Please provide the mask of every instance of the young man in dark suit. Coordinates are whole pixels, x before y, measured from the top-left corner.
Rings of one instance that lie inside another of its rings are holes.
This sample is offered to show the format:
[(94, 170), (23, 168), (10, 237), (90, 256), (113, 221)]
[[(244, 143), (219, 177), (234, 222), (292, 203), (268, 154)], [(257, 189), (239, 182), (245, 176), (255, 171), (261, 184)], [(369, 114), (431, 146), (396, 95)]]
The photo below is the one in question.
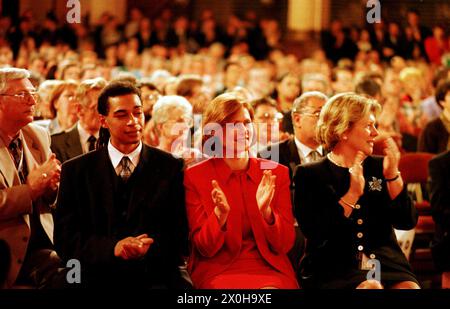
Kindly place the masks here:
[(151, 288), (182, 287), (186, 286), (180, 275), (179, 266), (183, 264), (182, 254), (186, 254), (187, 240), (187, 222), (185, 212), (183, 180), (183, 162), (162, 151), (144, 145), (141, 141), (144, 124), (144, 114), (139, 90), (129, 83), (123, 82), (112, 82), (101, 93), (98, 100), (98, 111), (100, 115), (102, 126), (100, 137), (99, 149), (65, 162), (61, 174), (61, 184), (58, 198), (55, 225), (55, 245), (63, 260), (78, 259), (81, 265), (81, 285), (89, 287), (103, 286)]

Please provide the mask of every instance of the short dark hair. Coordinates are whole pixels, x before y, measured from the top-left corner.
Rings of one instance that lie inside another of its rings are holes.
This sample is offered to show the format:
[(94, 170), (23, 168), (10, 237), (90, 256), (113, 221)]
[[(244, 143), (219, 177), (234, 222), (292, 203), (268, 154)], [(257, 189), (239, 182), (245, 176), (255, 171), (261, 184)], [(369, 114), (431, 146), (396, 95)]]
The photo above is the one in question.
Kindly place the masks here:
[(443, 107), (441, 103), (441, 101), (445, 101), (446, 94), (450, 91), (450, 80), (448, 79), (440, 82), (437, 87), (435, 94), (436, 101), (439, 105), (439, 106)]
[[(129, 82), (117, 80), (109, 83), (101, 92), (98, 98), (98, 102), (97, 109), (100, 115), (107, 116), (109, 112), (110, 107), (109, 102), (109, 98), (114, 97), (131, 94), (134, 94), (138, 96), (141, 101), (141, 93), (139, 89), (133, 84)], [(109, 130), (102, 127), (99, 133), (99, 139), (97, 140), (96, 149), (100, 149), (106, 147), (108, 143), (110, 136)]]
[(381, 94), (381, 88), (379, 84), (374, 80), (370, 78), (366, 78), (357, 83), (355, 87), (355, 92), (358, 94), (362, 95), (366, 95), (372, 98), (375, 98), (376, 96)]
[(109, 109), (109, 98), (114, 97), (131, 94), (136, 94), (141, 100), (141, 91), (136, 86), (129, 82), (123, 81), (114, 81), (110, 83), (103, 89), (98, 98), (98, 113), (104, 116), (108, 115)]
[(256, 111), (256, 110), (259, 106), (266, 105), (273, 107), (277, 109), (277, 105), (276, 101), (272, 98), (268, 97), (265, 97), (261, 98), (250, 101), (250, 105), (252, 106), (254, 111)]

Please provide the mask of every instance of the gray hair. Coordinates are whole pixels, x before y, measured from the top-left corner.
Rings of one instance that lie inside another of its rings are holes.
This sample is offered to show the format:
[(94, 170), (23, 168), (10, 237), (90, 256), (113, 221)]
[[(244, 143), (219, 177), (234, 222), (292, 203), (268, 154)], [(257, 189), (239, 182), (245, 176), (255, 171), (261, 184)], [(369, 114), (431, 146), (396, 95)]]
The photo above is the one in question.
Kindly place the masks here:
[(307, 104), (309, 99), (314, 98), (320, 99), (326, 101), (328, 100), (328, 97), (324, 94), (318, 91), (309, 91), (311, 92), (306, 92), (294, 100), (292, 111), (292, 113), (300, 113), (304, 109)]
[(175, 95), (170, 95), (168, 96), (164, 96), (160, 97), (153, 107), (152, 114), (152, 120), (157, 124), (163, 123), (168, 121), (168, 116), (170, 115), (171, 111), (175, 109), (179, 109), (183, 110), (184, 114), (188, 116), (188, 117), (192, 117), (192, 106), (187, 99), (181, 96)]
[(17, 68), (3, 68), (1, 69), (0, 70), (0, 93), (2, 93), (3, 94), (7, 86), (8, 81), (12, 80), (28, 78), (30, 77), (30, 73), (28, 70)]

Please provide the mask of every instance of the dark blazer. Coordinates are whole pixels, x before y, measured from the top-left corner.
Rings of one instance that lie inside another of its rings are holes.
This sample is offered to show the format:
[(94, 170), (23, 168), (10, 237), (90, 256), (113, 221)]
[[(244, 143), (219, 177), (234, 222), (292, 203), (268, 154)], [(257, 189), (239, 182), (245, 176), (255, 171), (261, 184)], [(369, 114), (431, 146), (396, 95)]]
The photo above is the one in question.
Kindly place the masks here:
[(418, 151), (423, 152), (427, 152), (437, 154), (441, 153), (446, 151), (447, 149), (449, 138), (449, 133), (446, 128), (440, 117), (438, 117), (428, 123), (422, 131), (419, 137), (418, 142)]
[[(258, 158), (263, 158), (275, 161), (282, 165), (288, 167), (290, 179), (292, 180), (295, 170), (297, 165), (301, 164), (301, 162), (295, 142), (294, 138), (290, 138), (286, 140), (269, 146), (264, 150), (258, 153)], [(278, 154), (278, 158), (273, 156), (267, 158), (268, 154)]]
[(369, 258), (379, 260), (381, 265), (381, 282), (412, 280), (417, 282), (404, 255), (397, 242), (393, 227), (399, 229), (411, 229), (417, 224), (417, 212), (410, 199), (405, 188), (394, 200), (390, 199), (383, 173), (383, 158), (368, 156), (363, 163), (364, 175), (366, 182), (363, 194), (357, 202), (357, 206), (348, 218), (344, 216), (343, 207), (337, 202), (348, 191), (350, 180), (348, 169), (336, 166), (325, 157), (317, 162), (299, 166), (294, 177), (295, 187), (295, 205), (296, 217), (306, 238), (306, 253), (300, 264), (299, 277), (304, 287), (337, 288), (354, 288), (361, 282), (366, 280), (366, 271), (360, 270), (359, 265), (359, 259), (363, 253)]
[(450, 271), (450, 151), (447, 151), (430, 160), (429, 165), (429, 172), (431, 180), (431, 205), (433, 218), (436, 224), (435, 237), (432, 246), (432, 252), (434, 261), (436, 268), (442, 271)]
[[(182, 282), (178, 266), (183, 264), (182, 256), (187, 253), (187, 222), (184, 203), (183, 170), (183, 160), (176, 159), (169, 154), (149, 146), (143, 145), (139, 163), (128, 181), (131, 189), (127, 207), (118, 204), (115, 186), (117, 176), (111, 163), (106, 147), (86, 154), (63, 163), (61, 181), (55, 217), (55, 248), (64, 261), (74, 258), (80, 260), (82, 271), (82, 284), (91, 287), (109, 286), (140, 287), (179, 287)], [(119, 240), (129, 236), (137, 236), (146, 232), (154, 241), (143, 259), (135, 261), (125, 261), (114, 256), (114, 247)]]
[(80, 141), (80, 137), (77, 125), (76, 125), (69, 131), (63, 132), (55, 134), (51, 136), (51, 149), (55, 154), (57, 159), (62, 163), (70, 159), (83, 154), (82, 147)]

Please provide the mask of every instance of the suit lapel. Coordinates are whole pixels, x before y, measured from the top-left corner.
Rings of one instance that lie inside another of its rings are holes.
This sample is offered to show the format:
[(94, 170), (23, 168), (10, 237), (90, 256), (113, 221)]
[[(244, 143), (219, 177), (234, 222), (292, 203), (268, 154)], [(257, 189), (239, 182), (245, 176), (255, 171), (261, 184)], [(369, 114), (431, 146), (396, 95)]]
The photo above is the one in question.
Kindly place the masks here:
[(115, 212), (114, 205), (114, 188), (113, 184), (114, 170), (110, 159), (108, 153), (107, 146), (102, 149), (98, 151), (98, 156), (94, 157), (92, 166), (85, 166), (90, 174), (89, 179), (90, 179), (89, 183), (92, 183), (92, 186), (89, 191), (92, 195), (94, 200), (96, 200), (95, 207), (103, 205), (110, 216), (114, 216)]
[(288, 144), (290, 155), (290, 160), (288, 161), (295, 163), (295, 165), (297, 165), (301, 163), (301, 162), (296, 144), (294, 139), (290, 139), (288, 142)]
[(16, 169), (14, 167), (14, 163), (12, 159), (6, 146), (1, 141), (0, 150), (0, 165), (1, 167), (0, 172), (3, 176), (6, 182), (6, 186), (12, 187), (16, 182), (18, 185), (19, 179)]
[(80, 136), (79, 134), (77, 125), (75, 125), (75, 127), (66, 134), (66, 138), (65, 140), (66, 146), (67, 158), (73, 158), (80, 155), (81, 154), (83, 154), (83, 152), (80, 140)]
[[(295, 174), (296, 170), (296, 168), (301, 162), (297, 147), (295, 143), (295, 142), (294, 138), (288, 140), (289, 156), (289, 164), (290, 170), (292, 174), (290, 175), (292, 180)], [(293, 182), (292, 182), (291, 183), (292, 188), (294, 184)]]

